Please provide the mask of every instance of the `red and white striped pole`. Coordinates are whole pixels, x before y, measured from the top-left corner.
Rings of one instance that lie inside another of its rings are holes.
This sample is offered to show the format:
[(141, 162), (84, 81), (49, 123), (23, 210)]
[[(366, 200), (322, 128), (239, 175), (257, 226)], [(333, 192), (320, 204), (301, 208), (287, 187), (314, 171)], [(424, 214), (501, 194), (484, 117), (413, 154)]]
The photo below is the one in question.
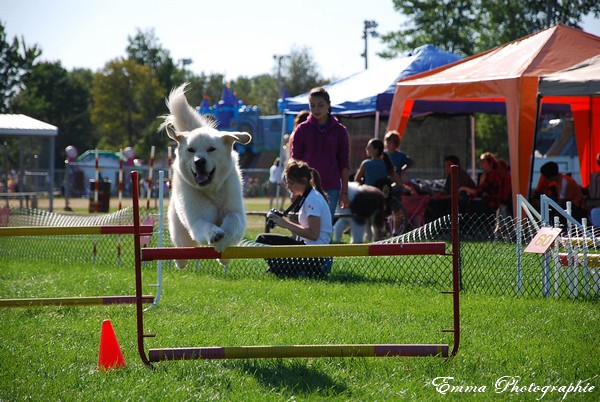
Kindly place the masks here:
[(151, 146), (151, 152), (149, 165), (148, 184), (147, 198), (146, 209), (150, 209), (150, 201), (152, 192), (153, 184), (153, 171), (155, 152), (155, 146)]
[(123, 183), (123, 151), (121, 148), (119, 151), (119, 163), (118, 184), (118, 210), (122, 210), (122, 205)]
[[(98, 213), (99, 209), (99, 186), (100, 182), (99, 163), (99, 157), (98, 150), (96, 147), (95, 152), (95, 175), (94, 198), (94, 204), (93, 208), (95, 213)], [(97, 241), (96, 236), (94, 236), (93, 245), (93, 260), (95, 264), (97, 255)]]
[[(118, 210), (120, 211), (122, 208), (122, 204), (123, 182), (123, 150), (121, 147), (118, 154), (119, 160), (118, 184)], [(117, 236), (117, 258), (119, 266), (121, 262), (121, 236)]]
[(99, 162), (99, 158), (98, 149), (95, 149), (95, 178), (94, 199), (94, 212), (98, 212), (99, 210), (99, 193), (100, 177)]

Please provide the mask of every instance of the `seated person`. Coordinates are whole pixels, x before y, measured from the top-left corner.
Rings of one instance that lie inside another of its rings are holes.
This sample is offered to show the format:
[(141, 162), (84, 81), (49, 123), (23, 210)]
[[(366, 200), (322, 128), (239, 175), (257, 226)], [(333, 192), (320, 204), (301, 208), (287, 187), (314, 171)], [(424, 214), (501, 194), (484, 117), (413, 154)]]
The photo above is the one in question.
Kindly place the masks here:
[(401, 176), (404, 171), (409, 168), (413, 165), (413, 160), (405, 153), (399, 150), (400, 142), (400, 136), (397, 130), (392, 130), (385, 133), (384, 139), (386, 151), (395, 168), (398, 175)]
[(497, 210), (505, 201), (506, 196), (505, 193), (504, 179), (498, 168), (498, 164), (494, 155), (489, 152), (485, 152), (480, 157), (480, 166), (482, 170), (478, 186), (474, 189), (469, 187), (460, 187), (458, 191), (464, 191), (471, 197), (467, 199), (460, 199), (463, 204), (463, 208), (472, 213), (489, 215), (495, 214)]
[(566, 209), (566, 202), (570, 200), (572, 207), (571, 212), (571, 216), (579, 221), (583, 218), (587, 216), (587, 209), (582, 190), (578, 183), (569, 176), (560, 173), (557, 163), (551, 161), (543, 165), (540, 169), (541, 176), (533, 195), (533, 203), (539, 206), (539, 198), (542, 194), (549, 197), (559, 204), (562, 208)]
[(431, 197), (425, 216), (426, 221), (429, 222), (450, 214), (451, 212), (451, 169), (452, 165), (456, 165), (459, 167), (458, 172), (458, 187), (476, 188), (476, 184), (468, 174), (460, 165), (460, 159), (454, 155), (449, 155), (444, 158), (444, 168), (446, 175), (443, 191), (436, 193)]
[(512, 188), (510, 168), (508, 162), (502, 159), (497, 159), (498, 167), (498, 173), (500, 174), (502, 181), (502, 193), (501, 200), (502, 204), (500, 208), (500, 216), (513, 216), (513, 203)]
[[(273, 224), (288, 230), (295, 236), (293, 237), (269, 233), (260, 234), (255, 241), (259, 243), (274, 245), (330, 244), (332, 237), (332, 219), (326, 194), (322, 188), (319, 173), (304, 162), (298, 161), (292, 161), (286, 166), (285, 173), (286, 185), (291, 197), (294, 201), (285, 213), (270, 213), (268, 218)], [(285, 259), (267, 259), (270, 272), (282, 277), (295, 276), (303, 276), (323, 278), (331, 272), (332, 258), (287, 258)], [(290, 212), (298, 213), (298, 223), (294, 222), (284, 215)]]
[(376, 187), (381, 189), (387, 194), (384, 187), (388, 186), (388, 188), (395, 184), (398, 189), (402, 187), (401, 179), (387, 154), (384, 151), (384, 146), (382, 141), (378, 139), (371, 139), (368, 144), (365, 150), (368, 158), (362, 161), (355, 175), (354, 181), (360, 184), (364, 184)]
[[(588, 198), (589, 196), (588, 205), (591, 207), (600, 207), (600, 170), (590, 173), (590, 180), (588, 190)], [(598, 153), (596, 157), (596, 161), (599, 168), (600, 168), (600, 153)]]

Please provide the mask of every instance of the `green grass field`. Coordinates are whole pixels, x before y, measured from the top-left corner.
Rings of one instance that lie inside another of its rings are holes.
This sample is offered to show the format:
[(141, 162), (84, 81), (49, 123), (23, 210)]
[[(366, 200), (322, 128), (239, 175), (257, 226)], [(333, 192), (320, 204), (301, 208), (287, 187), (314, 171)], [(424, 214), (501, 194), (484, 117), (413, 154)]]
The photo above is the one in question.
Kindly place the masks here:
[[(135, 307), (131, 305), (0, 309), (2, 344), (0, 348), (0, 401), (112, 401), (135, 400), (201, 401), (209, 400), (254, 401), (324, 400), (347, 401), (458, 400), (505, 401), (596, 401), (600, 399), (600, 359), (596, 358), (600, 345), (600, 310), (597, 302), (502, 297), (466, 292), (461, 295), (461, 344), (457, 356), (451, 359), (431, 358), (312, 358), (159, 362), (151, 370), (141, 362), (137, 350)], [(182, 270), (165, 268), (161, 303), (145, 312), (145, 332), (157, 335), (146, 340), (146, 348), (209, 346), (366, 343), (452, 343), (452, 336), (440, 331), (452, 327), (451, 297), (431, 288), (363, 280), (278, 280), (266, 275), (234, 277), (192, 267)], [(133, 266), (49, 261), (40, 258), (35, 249), (28, 250), (29, 258), (7, 258), (0, 245), (0, 298), (78, 296), (134, 294)], [(106, 318), (112, 321), (127, 364), (124, 368), (107, 372), (97, 370), (101, 322)], [(151, 264), (144, 268), (144, 293), (155, 293), (148, 285), (156, 282), (156, 271)], [(259, 219), (251, 225), (250, 238), (259, 232), (264, 221)]]
[[(542, 392), (508, 391), (495, 394), (494, 383), (505, 376), (519, 377), (520, 385), (567, 386), (584, 380), (597, 388), (600, 364), (596, 356), (598, 349), (599, 311), (596, 303), (485, 297), (472, 294), (462, 294), (462, 342), (457, 356), (449, 360), (434, 358), (322, 358), (162, 362), (153, 370), (143, 365), (137, 353), (135, 310), (133, 306), (48, 307), (5, 309), (0, 311), (3, 344), (0, 353), (0, 400), (228, 400), (443, 400), (468, 396), (481, 400), (538, 400)], [(166, 270), (163, 295), (159, 305), (145, 313), (145, 330), (158, 336), (145, 341), (147, 348), (203, 346), (228, 346), (272, 344), (381, 343), (449, 343), (452, 338), (439, 330), (452, 327), (450, 298), (430, 289), (377, 283), (351, 283), (299, 280), (282, 281), (271, 278), (232, 279), (205, 274), (198, 270)], [(133, 287), (133, 269), (107, 266), (48, 264), (40, 261), (27, 264), (2, 261), (1, 292), (3, 297), (130, 294)], [(127, 363), (126, 367), (106, 373), (96, 371), (101, 323), (105, 318), (112, 321)], [(485, 392), (440, 393), (430, 384), (436, 377), (453, 377), (451, 384), (458, 386), (487, 386)], [(568, 395), (566, 400), (598, 400), (598, 391)], [(561, 400), (563, 394), (554, 391), (543, 400)]]

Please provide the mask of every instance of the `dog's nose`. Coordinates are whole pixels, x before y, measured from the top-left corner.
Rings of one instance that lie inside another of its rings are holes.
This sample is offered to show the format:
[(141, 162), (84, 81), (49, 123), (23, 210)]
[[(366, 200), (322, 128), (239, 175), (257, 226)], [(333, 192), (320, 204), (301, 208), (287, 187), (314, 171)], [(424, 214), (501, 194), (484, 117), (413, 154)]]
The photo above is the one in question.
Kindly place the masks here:
[(199, 171), (203, 171), (205, 169), (206, 165), (206, 159), (201, 157), (197, 158), (195, 158), (194, 162), (196, 167)]

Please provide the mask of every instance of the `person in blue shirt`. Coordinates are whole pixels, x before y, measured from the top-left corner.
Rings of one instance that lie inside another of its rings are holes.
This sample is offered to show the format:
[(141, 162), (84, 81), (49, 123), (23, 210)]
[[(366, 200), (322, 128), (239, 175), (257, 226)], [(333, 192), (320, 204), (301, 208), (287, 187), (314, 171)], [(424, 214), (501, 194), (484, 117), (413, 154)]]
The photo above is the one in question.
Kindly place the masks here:
[(355, 175), (354, 181), (359, 183), (377, 187), (381, 189), (386, 185), (391, 186), (394, 182), (397, 188), (401, 188), (402, 185), (400, 177), (397, 173), (395, 168), (389, 157), (384, 151), (384, 145), (382, 141), (378, 139), (372, 139), (367, 143), (366, 151), (368, 158), (362, 161)]
[(384, 137), (386, 152), (394, 165), (397, 173), (400, 177), (404, 171), (409, 168), (413, 165), (413, 160), (405, 153), (399, 150), (400, 142), (400, 135), (396, 130), (388, 131)]

